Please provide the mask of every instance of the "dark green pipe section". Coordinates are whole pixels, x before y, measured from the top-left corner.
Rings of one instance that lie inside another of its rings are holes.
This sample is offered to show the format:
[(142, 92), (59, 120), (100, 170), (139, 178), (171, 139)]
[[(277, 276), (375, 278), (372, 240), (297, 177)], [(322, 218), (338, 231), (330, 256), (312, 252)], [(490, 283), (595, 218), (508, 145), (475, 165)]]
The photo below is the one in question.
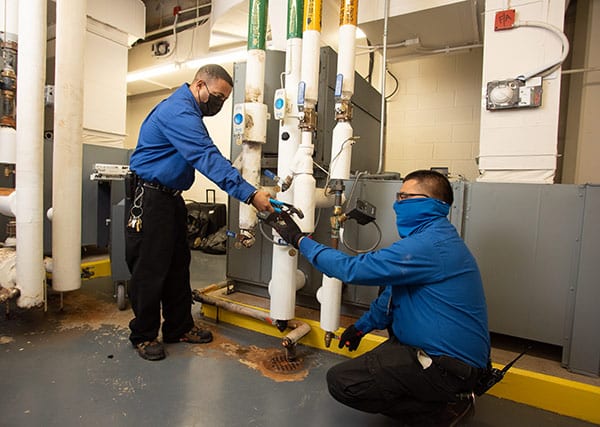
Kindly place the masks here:
[(304, 0), (288, 0), (287, 31), (287, 39), (296, 38), (302, 38), (303, 30), (303, 20), (304, 4)]
[(248, 50), (265, 50), (267, 21), (268, 0), (251, 0), (250, 4), (248, 32), (248, 44), (247, 46)]

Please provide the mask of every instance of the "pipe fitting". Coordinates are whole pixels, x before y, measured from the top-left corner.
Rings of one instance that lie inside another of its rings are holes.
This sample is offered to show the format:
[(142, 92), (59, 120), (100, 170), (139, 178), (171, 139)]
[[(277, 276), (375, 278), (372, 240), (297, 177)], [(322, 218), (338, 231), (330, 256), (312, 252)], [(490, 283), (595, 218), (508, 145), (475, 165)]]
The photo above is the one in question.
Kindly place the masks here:
[(299, 113), (299, 128), (303, 131), (308, 131), (312, 132), (316, 130), (317, 126), (317, 111), (313, 108), (303, 108)]
[(334, 108), (335, 114), (335, 120), (344, 122), (352, 120), (353, 112), (353, 105), (349, 99), (338, 99), (335, 104)]
[(244, 247), (248, 248), (252, 247), (255, 243), (256, 242), (255, 231), (251, 229), (240, 229), (240, 231), (237, 236), (238, 242)]

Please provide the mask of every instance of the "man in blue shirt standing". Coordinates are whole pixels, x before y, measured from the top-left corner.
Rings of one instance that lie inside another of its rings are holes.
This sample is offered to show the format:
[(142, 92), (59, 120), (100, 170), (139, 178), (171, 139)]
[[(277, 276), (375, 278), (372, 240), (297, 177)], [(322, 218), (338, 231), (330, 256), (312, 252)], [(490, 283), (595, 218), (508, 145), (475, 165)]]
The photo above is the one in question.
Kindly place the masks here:
[(384, 414), (401, 420), (410, 425), (453, 425), (471, 409), (473, 404), (472, 391), (487, 367), (490, 355), (490, 342), (487, 321), (487, 308), (479, 270), (474, 258), (447, 217), (454, 198), (452, 188), (445, 176), (435, 171), (421, 170), (406, 175), (393, 207), (400, 239), (388, 247), (354, 257), (316, 242), (306, 236), (286, 213), (273, 213), (267, 220), (285, 240), (294, 245), (322, 273), (351, 284), (386, 287), (366, 312), (341, 335), (339, 346), (354, 352), (365, 334), (376, 329), (388, 329), (390, 338), (373, 350), (331, 368), (327, 375), (329, 391), (336, 400), (361, 411)]
[(196, 169), (233, 197), (252, 205), (259, 211), (273, 211), (268, 192), (257, 189), (245, 180), (213, 143), (203, 122), (203, 118), (217, 114), (232, 91), (233, 83), (230, 75), (220, 65), (205, 65), (198, 70), (192, 83), (183, 85), (154, 108), (142, 123), (136, 148), (130, 159), (130, 169), (133, 173), (126, 211), (126, 259), (131, 275), (129, 286), (129, 297), (135, 317), (130, 322), (130, 340), (142, 358), (149, 360), (161, 360), (166, 356), (162, 342), (157, 339), (161, 323), (161, 307), (164, 320), (162, 327), (163, 341), (169, 343), (180, 342), (203, 343), (212, 341), (212, 334), (195, 326), (191, 313), (192, 302), (189, 271), (190, 253), (187, 241), (187, 211), (181, 192), (190, 188), (193, 182)]

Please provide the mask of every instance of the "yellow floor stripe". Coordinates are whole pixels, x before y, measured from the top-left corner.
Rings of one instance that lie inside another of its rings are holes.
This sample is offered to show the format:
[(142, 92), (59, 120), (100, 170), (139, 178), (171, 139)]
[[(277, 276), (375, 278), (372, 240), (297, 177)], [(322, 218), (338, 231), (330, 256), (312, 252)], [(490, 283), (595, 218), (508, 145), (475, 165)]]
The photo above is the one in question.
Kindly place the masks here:
[[(593, 423), (600, 424), (600, 387), (580, 383), (516, 368), (512, 368), (506, 375), (503, 381), (494, 386), (487, 394), (491, 395)], [(334, 339), (329, 348), (325, 347), (324, 338), (325, 332), (319, 327), (319, 322), (306, 319), (297, 319), (310, 325), (312, 329), (307, 335), (300, 340), (301, 344), (317, 348), (350, 357), (356, 357), (372, 349), (384, 341), (384, 337), (368, 334), (362, 340), (359, 349), (351, 353), (343, 349), (338, 349), (338, 341)], [(203, 303), (202, 312), (206, 317), (272, 336), (283, 338), (287, 332), (281, 333), (274, 326), (252, 318), (209, 305)], [(267, 310), (211, 294), (212, 297), (219, 298), (239, 305), (266, 312)], [(494, 365), (502, 369), (502, 365)]]

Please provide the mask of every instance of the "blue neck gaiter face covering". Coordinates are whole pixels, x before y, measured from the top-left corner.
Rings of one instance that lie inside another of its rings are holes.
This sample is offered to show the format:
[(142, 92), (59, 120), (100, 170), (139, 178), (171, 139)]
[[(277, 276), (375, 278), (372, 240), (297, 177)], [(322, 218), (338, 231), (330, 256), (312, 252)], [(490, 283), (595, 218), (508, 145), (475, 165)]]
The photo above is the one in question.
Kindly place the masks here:
[(400, 201), (396, 201), (393, 206), (396, 216), (396, 223), (399, 234), (402, 239), (412, 234), (417, 229), (435, 219), (448, 216), (450, 206), (446, 203), (434, 198), (413, 198)]

